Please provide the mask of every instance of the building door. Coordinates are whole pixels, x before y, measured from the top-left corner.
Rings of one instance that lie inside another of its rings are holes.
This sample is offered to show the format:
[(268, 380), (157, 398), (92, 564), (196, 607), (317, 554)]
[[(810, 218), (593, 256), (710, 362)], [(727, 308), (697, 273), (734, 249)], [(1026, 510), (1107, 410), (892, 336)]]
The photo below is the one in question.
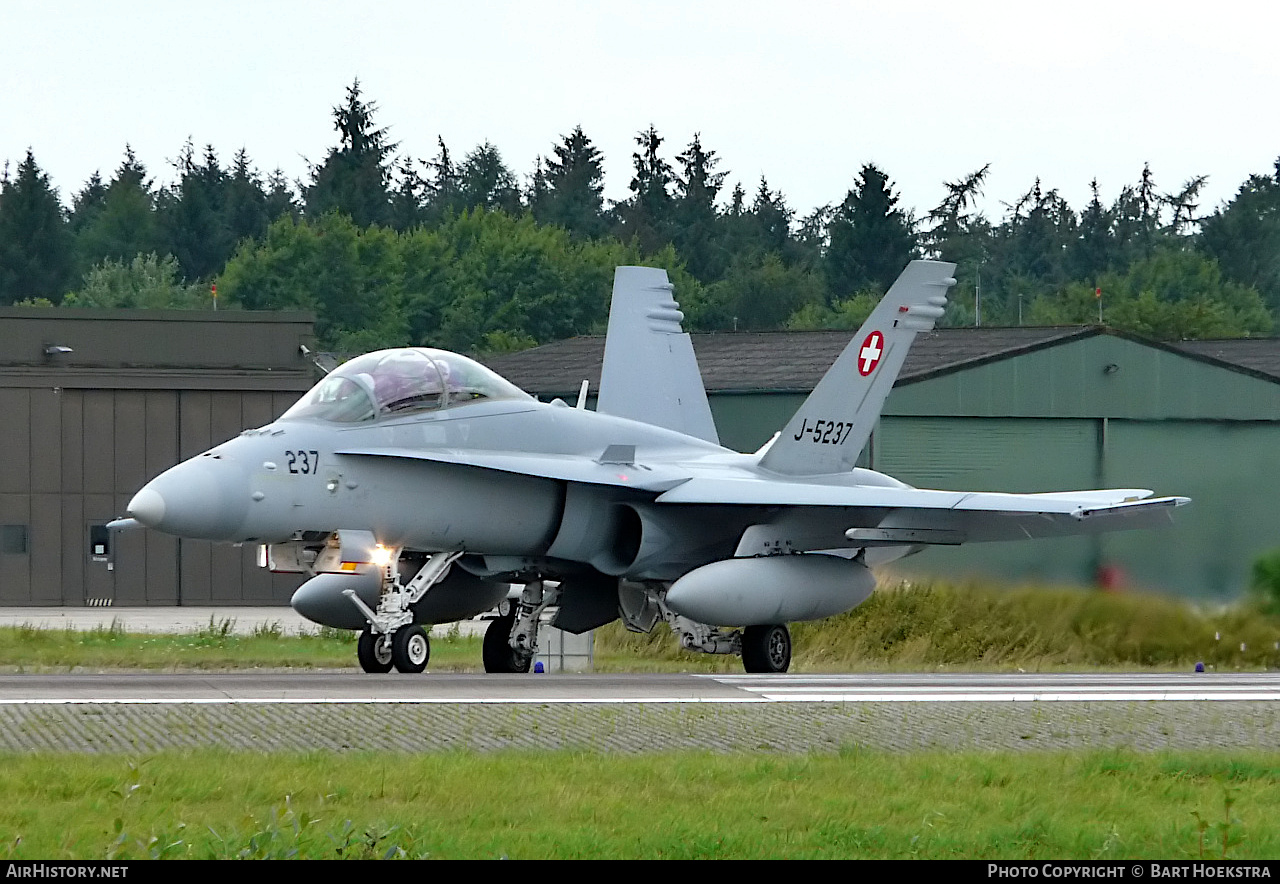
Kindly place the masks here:
[(84, 588), (85, 593), (84, 604), (88, 606), (106, 606), (114, 604), (116, 592), (115, 585), (115, 564), (112, 532), (108, 530), (104, 522), (88, 521), (85, 527), (85, 550), (86, 558)]

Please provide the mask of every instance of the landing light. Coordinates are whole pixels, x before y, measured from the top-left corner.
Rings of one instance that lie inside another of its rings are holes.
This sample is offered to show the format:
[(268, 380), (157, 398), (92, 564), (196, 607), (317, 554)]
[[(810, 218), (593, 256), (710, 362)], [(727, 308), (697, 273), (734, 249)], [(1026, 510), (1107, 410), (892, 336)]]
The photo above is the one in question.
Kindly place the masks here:
[(391, 562), (393, 551), (380, 544), (374, 548), (371, 558), (372, 563), (380, 567), (384, 567)]

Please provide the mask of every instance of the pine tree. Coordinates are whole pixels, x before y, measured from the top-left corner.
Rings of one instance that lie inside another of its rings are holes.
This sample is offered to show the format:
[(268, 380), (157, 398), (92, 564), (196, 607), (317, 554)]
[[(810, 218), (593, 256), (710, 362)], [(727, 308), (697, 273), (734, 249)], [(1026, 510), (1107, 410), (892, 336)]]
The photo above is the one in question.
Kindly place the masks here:
[(717, 209), (715, 204), (727, 173), (713, 171), (719, 160), (715, 152), (702, 147), (699, 133), (695, 133), (692, 141), (677, 158), (682, 173), (675, 180), (675, 198), (672, 210), (673, 221), (672, 238), (678, 252), (687, 262), (689, 271), (702, 282), (709, 282), (723, 275), (727, 262)]
[(449, 151), (442, 137), (438, 136), (438, 152), (435, 158), (427, 163), (428, 176), (425, 183), (424, 222), (429, 226), (436, 226), (445, 219), (458, 213), (461, 208), (461, 184), (458, 171), (453, 162)]
[(675, 180), (671, 165), (660, 156), (660, 149), (664, 140), (652, 124), (648, 129), (637, 134), (635, 141), (639, 149), (633, 156), (634, 174), (629, 186), (632, 196), (617, 206), (618, 223), (616, 232), (620, 239), (636, 242), (643, 253), (653, 253), (670, 241), (672, 199), (671, 188)]
[(101, 203), (86, 213), (86, 220), (76, 234), (76, 272), (78, 277), (107, 258), (129, 262), (137, 255), (164, 251), (155, 216), (155, 197), (144, 165), (138, 160), (131, 147), (127, 145), (124, 160), (102, 195)]
[(208, 278), (221, 270), (235, 245), (236, 238), (228, 223), (227, 210), (229, 177), (220, 165), (212, 145), (207, 146), (202, 161), (196, 159), (193, 145), (188, 140), (175, 164), (179, 177), (175, 185), (161, 192), (158, 198), (157, 217), (168, 252), (176, 258), (183, 276), (189, 280)]
[(1217, 261), (1225, 277), (1240, 284), (1256, 287), (1273, 313), (1280, 316), (1280, 158), (1277, 158), (1273, 175), (1254, 174), (1247, 179), (1230, 202), (1202, 220), (1199, 245), (1203, 253)]
[(69, 220), (72, 232), (77, 235), (82, 230), (100, 213), (105, 204), (107, 188), (103, 182), (99, 171), (95, 171), (80, 191), (74, 196)]
[(482, 208), (489, 210), (500, 210), (512, 215), (519, 214), (521, 208), (519, 190), (516, 177), (505, 164), (497, 147), (487, 140), (466, 155), (458, 170), (459, 198), (463, 209)]
[(1098, 183), (1096, 178), (1090, 182), (1091, 200), (1080, 215), (1078, 233), (1073, 243), (1069, 246), (1066, 257), (1071, 277), (1078, 280), (1093, 281), (1113, 265), (1115, 248), (1111, 213), (1101, 202)]
[(52, 187), (46, 174), (39, 167), (29, 148), (13, 179), (6, 172), (0, 183), (0, 304), (8, 305), (16, 301), (40, 298), (58, 302), (65, 292), (72, 270), (72, 240), (56, 189)]
[(776, 252), (786, 261), (794, 251), (791, 230), (793, 211), (787, 206), (785, 198), (781, 191), (771, 190), (765, 177), (762, 174), (750, 211), (756, 231), (758, 248), (767, 252)]
[(356, 79), (347, 91), (345, 103), (333, 108), (334, 128), (340, 135), (340, 145), (331, 149), (323, 163), (313, 169), (311, 185), (305, 190), (305, 209), (308, 216), (315, 217), (335, 210), (347, 215), (360, 227), (389, 222), (390, 200), (388, 191), (390, 158), (396, 146), (388, 141), (386, 128), (375, 128), (373, 120), (377, 107), (375, 103), (362, 101), (359, 83)]
[(396, 186), (392, 192), (389, 215), (390, 226), (397, 230), (403, 231), (410, 230), (422, 223), (427, 185), (415, 168), (412, 160), (405, 156), (395, 167)]
[(539, 223), (556, 225), (566, 228), (575, 239), (595, 238), (604, 234), (605, 228), (603, 197), (603, 155), (578, 126), (553, 147), (553, 156), (545, 160), (539, 159), (534, 175), (529, 198), (530, 209)]
[(868, 289), (884, 292), (902, 271), (903, 267), (918, 254), (918, 245), (914, 219), (897, 205), (899, 200), (886, 174), (873, 164), (865, 164), (853, 188), (849, 191), (828, 225), (829, 244), (824, 258), (829, 291), (832, 297), (842, 299)]

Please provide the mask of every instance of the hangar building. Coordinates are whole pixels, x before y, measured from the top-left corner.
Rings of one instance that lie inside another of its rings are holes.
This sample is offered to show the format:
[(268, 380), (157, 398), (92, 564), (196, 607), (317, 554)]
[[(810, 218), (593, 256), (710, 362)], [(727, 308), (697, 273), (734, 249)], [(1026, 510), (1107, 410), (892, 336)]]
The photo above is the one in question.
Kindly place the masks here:
[[(1254, 559), (1280, 543), (1280, 340), (1232, 340), (1160, 344), (1099, 326), (940, 329), (918, 336), (864, 457), (864, 464), (916, 486), (954, 490), (1053, 491), (1106, 487), (1144, 488), (1193, 498), (1168, 528), (1085, 537), (930, 549), (899, 563), (903, 573), (1057, 583), (1113, 585), (1172, 592), (1205, 599), (1233, 597), (1246, 588)], [(785, 423), (851, 338), (849, 332), (693, 334), (693, 341), (723, 444), (741, 451), (755, 450)], [(489, 360), (491, 367), (525, 389), (544, 397), (574, 398), (583, 378), (598, 386), (603, 337), (580, 337)]]
[(173, 538), (149, 530), (107, 532), (105, 524), (121, 514), (133, 494), (153, 475), (248, 428), (270, 422), (315, 382), (314, 369), (299, 347), (312, 341), (313, 317), (307, 313), (276, 313), (0, 308), (0, 412), (6, 417), (0, 432), (0, 605), (217, 605), (286, 603), (298, 581), (256, 568), (256, 550)]

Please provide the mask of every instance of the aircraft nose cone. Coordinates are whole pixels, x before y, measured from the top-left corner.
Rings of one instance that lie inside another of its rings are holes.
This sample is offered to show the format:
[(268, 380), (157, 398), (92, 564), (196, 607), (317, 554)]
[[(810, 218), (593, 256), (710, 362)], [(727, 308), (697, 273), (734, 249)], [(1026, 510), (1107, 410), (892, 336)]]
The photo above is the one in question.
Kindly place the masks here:
[(247, 474), (236, 462), (210, 457), (201, 457), (178, 465), (156, 477), (136, 494), (128, 506), (127, 514), (149, 528), (180, 537), (213, 540), (238, 540), (245, 523), (250, 501)]
[(126, 514), (148, 527), (156, 528), (163, 521), (166, 509), (164, 499), (158, 491), (148, 485), (138, 492), (129, 503)]

